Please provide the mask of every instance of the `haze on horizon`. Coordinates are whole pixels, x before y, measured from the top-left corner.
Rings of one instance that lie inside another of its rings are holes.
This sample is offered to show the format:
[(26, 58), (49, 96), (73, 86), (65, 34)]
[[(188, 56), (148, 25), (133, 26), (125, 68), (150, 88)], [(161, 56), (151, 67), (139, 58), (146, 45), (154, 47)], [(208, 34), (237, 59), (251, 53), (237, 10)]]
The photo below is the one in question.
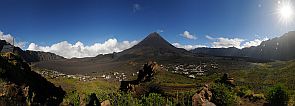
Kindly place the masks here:
[(15, 38), (15, 45), (23, 49), (50, 52), (69, 58), (76, 57), (91, 57), (96, 55), (122, 51), (135, 45), (151, 32), (157, 32), (173, 45), (177, 47), (189, 50), (199, 47), (208, 47), (219, 48), (234, 47), (241, 48), (259, 45), (263, 41), (275, 37), (280, 36), (295, 29), (294, 19), (295, 15), (293, 10), (295, 2), (290, 0), (225, 0), (221, 1), (213, 0), (185, 0), (187, 1), (173, 0), (168, 1), (162, 0), (103, 0), (98, 1), (92, 0), (85, 1), (79, 0), (74, 1), (70, 0), (28, 0), (24, 1), (12, 0), (0, 0), (2, 5), (0, 8), (1, 15), (0, 20), (0, 38), (10, 42)]

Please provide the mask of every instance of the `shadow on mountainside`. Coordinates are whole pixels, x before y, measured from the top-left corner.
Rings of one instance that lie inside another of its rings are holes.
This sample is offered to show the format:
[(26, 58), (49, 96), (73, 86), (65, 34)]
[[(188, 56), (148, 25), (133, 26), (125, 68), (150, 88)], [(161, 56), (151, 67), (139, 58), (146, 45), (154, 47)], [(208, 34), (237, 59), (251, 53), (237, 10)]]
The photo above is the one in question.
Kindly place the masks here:
[(64, 97), (65, 93), (65, 91), (63, 91), (61, 87), (57, 87), (53, 84), (40, 75), (32, 71), (31, 70), (28, 64), (24, 62), (23, 61), (20, 56), (14, 54), (10, 52), (8, 53), (2, 53), (0, 57), (0, 104), (7, 105), (21, 105), (19, 104), (26, 105), (35, 105), (33, 104), (40, 105), (59, 105), (62, 101)]

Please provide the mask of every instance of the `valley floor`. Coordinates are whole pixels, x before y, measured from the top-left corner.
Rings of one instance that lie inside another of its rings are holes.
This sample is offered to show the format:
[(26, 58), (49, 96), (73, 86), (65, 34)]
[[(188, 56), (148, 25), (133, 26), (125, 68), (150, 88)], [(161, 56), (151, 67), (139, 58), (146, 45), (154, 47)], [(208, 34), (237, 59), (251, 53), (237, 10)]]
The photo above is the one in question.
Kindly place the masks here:
[[(213, 84), (216, 80), (220, 79), (225, 72), (229, 74), (233, 78), (235, 82), (236, 88), (248, 88), (251, 95), (252, 94), (259, 94), (264, 95), (265, 99), (259, 99), (254, 101), (244, 96), (238, 96), (238, 105), (243, 105), (247, 106), (256, 105), (262, 105), (267, 103), (266, 97), (267, 95), (268, 89), (278, 84), (281, 84), (287, 88), (290, 97), (289, 101), (289, 105), (294, 105), (295, 97), (295, 61), (275, 61), (277, 62), (261, 63), (250, 63), (246, 66), (244, 66), (248, 68), (232, 68), (226, 71), (220, 69), (209, 74), (201, 76), (196, 76), (196, 78), (190, 78), (183, 74), (172, 73), (171, 71), (164, 71), (157, 73), (152, 85), (159, 88), (156, 89), (162, 92), (155, 92), (161, 95), (152, 96), (151, 98), (157, 97), (163, 100), (166, 104), (170, 104), (174, 105), (178, 104), (187, 105), (191, 105), (192, 103), (191, 99), (193, 95), (201, 89), (204, 84)], [(120, 83), (119, 80), (113, 79), (106, 79), (100, 76), (102, 75), (87, 77), (87, 75), (81, 76), (77, 75), (73, 77), (68, 75), (54, 76), (50, 74), (46, 74), (45, 76), (49, 81), (53, 83), (57, 86), (61, 86), (67, 93), (64, 99), (63, 103), (64, 105), (68, 104), (85, 105), (87, 102), (88, 97), (91, 93), (95, 93), (99, 101), (110, 100), (112, 104), (120, 104), (122, 103), (141, 104), (144, 102), (142, 100), (147, 100), (150, 96), (149, 94), (145, 95), (143, 99), (143, 95), (138, 96), (133, 94), (122, 94), (119, 90)], [(49, 70), (36, 67), (32, 67), (33, 70), (39, 73), (49, 72), (54, 73), (54, 71)], [(131, 76), (127, 79), (135, 79), (137, 76)], [(128, 95), (127, 98), (123, 98), (122, 95)], [(121, 99), (116, 98), (121, 96)], [(129, 99), (127, 100), (120, 100), (122, 99)]]

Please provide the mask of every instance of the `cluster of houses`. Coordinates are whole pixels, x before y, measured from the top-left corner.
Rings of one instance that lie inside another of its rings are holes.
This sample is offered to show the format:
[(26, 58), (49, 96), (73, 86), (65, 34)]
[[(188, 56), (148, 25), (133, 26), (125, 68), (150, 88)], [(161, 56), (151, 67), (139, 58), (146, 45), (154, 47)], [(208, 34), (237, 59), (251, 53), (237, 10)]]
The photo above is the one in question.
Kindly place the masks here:
[(203, 63), (199, 64), (180, 64), (170, 65), (172, 64), (167, 65), (166, 69), (168, 70), (166, 71), (170, 71), (175, 74), (179, 74), (184, 75), (190, 78), (194, 78), (193, 79), (197, 77), (198, 76), (207, 75), (205, 74), (209, 71), (215, 71), (213, 70), (218, 69), (218, 64), (209, 63), (211, 64), (206, 63)]
[(95, 77), (84, 75), (77, 74), (75, 75), (69, 75), (59, 72), (51, 70), (43, 70), (39, 71), (36, 71), (37, 73), (46, 78), (54, 79), (57, 78), (67, 78), (78, 79), (80, 81), (85, 81), (83, 82), (95, 80), (98, 78), (96, 77)]
[[(118, 72), (114, 72), (112, 73), (106, 74), (102, 74), (100, 77), (106, 80), (114, 79), (120, 81), (126, 80), (127, 78), (127, 74)], [(137, 76), (138, 72), (137, 73), (133, 73), (130, 75), (134, 76)]]

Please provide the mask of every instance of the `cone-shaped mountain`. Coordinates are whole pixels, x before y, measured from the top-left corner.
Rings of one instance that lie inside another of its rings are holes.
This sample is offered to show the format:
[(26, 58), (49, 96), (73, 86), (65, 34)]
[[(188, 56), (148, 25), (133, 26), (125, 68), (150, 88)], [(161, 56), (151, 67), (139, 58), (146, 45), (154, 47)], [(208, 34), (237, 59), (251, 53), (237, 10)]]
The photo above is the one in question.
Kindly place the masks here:
[(193, 54), (188, 51), (187, 51), (184, 49), (177, 48), (172, 45), (157, 33), (156, 32), (152, 32), (154, 33), (151, 33), (144, 39), (136, 45), (130, 48), (119, 53), (119, 56), (132, 55), (150, 57), (167, 56), (184, 56), (191, 55)]

